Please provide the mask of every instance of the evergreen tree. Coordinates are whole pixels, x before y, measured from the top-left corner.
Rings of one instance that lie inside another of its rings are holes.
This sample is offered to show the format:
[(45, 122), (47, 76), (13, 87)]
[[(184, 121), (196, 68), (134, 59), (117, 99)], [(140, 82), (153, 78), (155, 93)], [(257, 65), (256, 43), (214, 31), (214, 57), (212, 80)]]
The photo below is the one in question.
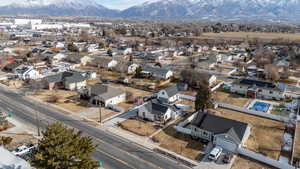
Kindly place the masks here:
[(89, 137), (82, 137), (82, 132), (75, 132), (74, 129), (69, 129), (65, 126), (59, 123), (54, 123), (56, 124), (49, 125), (43, 133), (43, 139), (39, 142), (37, 150), (34, 153), (32, 157), (31, 162), (34, 167), (38, 169), (94, 169), (98, 167), (97, 162), (91, 159), (91, 154), (95, 148), (92, 143), (92, 139)]
[(196, 97), (195, 106), (195, 110), (197, 111), (201, 110), (203, 113), (205, 109), (210, 108), (211, 108), (213, 104), (212, 103), (211, 93), (209, 87), (208, 83), (209, 82), (206, 81), (202, 82), (199, 86), (199, 87)]

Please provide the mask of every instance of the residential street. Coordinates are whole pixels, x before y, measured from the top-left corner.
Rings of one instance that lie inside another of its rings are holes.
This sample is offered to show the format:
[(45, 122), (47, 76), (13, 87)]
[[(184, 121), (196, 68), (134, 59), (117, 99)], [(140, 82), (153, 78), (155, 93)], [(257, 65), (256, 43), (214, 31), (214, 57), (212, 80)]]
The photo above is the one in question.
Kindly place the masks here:
[(184, 166), (159, 154), (146, 149), (140, 146), (133, 144), (130, 142), (100, 129), (94, 127), (81, 120), (61, 112), (40, 104), (34, 103), (29, 100), (23, 96), (12, 92), (0, 87), (0, 108), (4, 111), (12, 113), (13, 117), (30, 125), (36, 124), (36, 112), (38, 112), (39, 116), (42, 125), (56, 121), (61, 122), (69, 126), (82, 131), (87, 135), (92, 137), (95, 144), (97, 148), (93, 156), (96, 159), (103, 162), (104, 168), (119, 169), (123, 169), (134, 168), (138, 169), (145, 168), (150, 169), (159, 168), (168, 169), (173, 169), (188, 168)]

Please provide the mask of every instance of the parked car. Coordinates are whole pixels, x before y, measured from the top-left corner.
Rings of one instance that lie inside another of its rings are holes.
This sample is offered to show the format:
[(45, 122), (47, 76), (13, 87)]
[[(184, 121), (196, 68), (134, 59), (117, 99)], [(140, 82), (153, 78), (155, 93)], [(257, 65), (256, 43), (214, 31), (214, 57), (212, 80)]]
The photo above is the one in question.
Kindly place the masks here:
[(208, 157), (208, 159), (215, 161), (216, 160), (219, 158), (223, 150), (222, 148), (217, 146), (218, 147), (214, 147), (210, 153)]
[(228, 153), (224, 156), (223, 161), (225, 163), (230, 163), (233, 157), (233, 154), (229, 153)]
[(31, 144), (27, 146), (25, 145), (21, 146), (16, 148), (12, 153), (17, 156), (21, 156), (25, 154), (29, 153), (34, 149), (36, 148), (36, 145)]

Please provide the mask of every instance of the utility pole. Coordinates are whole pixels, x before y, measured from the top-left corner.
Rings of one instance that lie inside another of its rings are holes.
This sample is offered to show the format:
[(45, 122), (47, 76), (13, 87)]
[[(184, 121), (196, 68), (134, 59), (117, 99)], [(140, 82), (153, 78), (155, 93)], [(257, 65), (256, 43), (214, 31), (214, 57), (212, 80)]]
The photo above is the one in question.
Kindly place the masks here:
[(99, 121), (100, 125), (102, 121), (102, 114), (101, 107), (101, 103), (99, 103)]
[(38, 111), (35, 111), (36, 117), (36, 122), (38, 132), (37, 130), (38, 133), (38, 136), (40, 136), (40, 126), (39, 115)]

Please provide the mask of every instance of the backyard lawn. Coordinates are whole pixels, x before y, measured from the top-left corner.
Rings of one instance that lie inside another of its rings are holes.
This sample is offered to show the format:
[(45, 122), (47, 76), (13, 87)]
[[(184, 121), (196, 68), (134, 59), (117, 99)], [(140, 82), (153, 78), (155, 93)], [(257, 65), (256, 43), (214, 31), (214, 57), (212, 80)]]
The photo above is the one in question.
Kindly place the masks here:
[(184, 156), (193, 160), (198, 160), (202, 158), (204, 150), (204, 145), (200, 141), (192, 140), (190, 136), (184, 134), (176, 131), (174, 128), (174, 124), (173, 124), (163, 130), (153, 137), (153, 141), (160, 143), (160, 147), (164, 148), (168, 150)]
[(213, 97), (215, 100), (216, 101), (224, 103), (233, 105), (241, 107), (244, 107), (250, 100), (251, 99), (235, 94), (231, 93), (227, 92), (229, 93), (222, 91), (217, 91), (213, 93)]
[(255, 116), (249, 115), (235, 111), (224, 109), (218, 109), (216, 110), (220, 112), (218, 115), (223, 117), (240, 121), (247, 123), (251, 125), (251, 134), (249, 138), (246, 143), (246, 145), (247, 149), (258, 152), (276, 160), (279, 159), (281, 149), (281, 145), (282, 139), (284, 132), (284, 124), (281, 122), (279, 122), (272, 120)]
[(42, 90), (40, 91), (39, 91), (35, 94), (33, 96), (46, 102), (51, 103), (58, 106), (70, 111), (74, 112), (78, 112), (83, 110), (87, 108), (88, 102), (89, 101), (82, 100), (77, 97), (77, 95), (78, 95), (76, 91), (58, 90), (51, 90), (53, 91), (47, 90)]
[(142, 121), (138, 119), (128, 119), (120, 124), (120, 127), (124, 129), (134, 133), (141, 136), (149, 136), (156, 132), (156, 131), (160, 129), (160, 127), (155, 125), (154, 123), (145, 121)]

